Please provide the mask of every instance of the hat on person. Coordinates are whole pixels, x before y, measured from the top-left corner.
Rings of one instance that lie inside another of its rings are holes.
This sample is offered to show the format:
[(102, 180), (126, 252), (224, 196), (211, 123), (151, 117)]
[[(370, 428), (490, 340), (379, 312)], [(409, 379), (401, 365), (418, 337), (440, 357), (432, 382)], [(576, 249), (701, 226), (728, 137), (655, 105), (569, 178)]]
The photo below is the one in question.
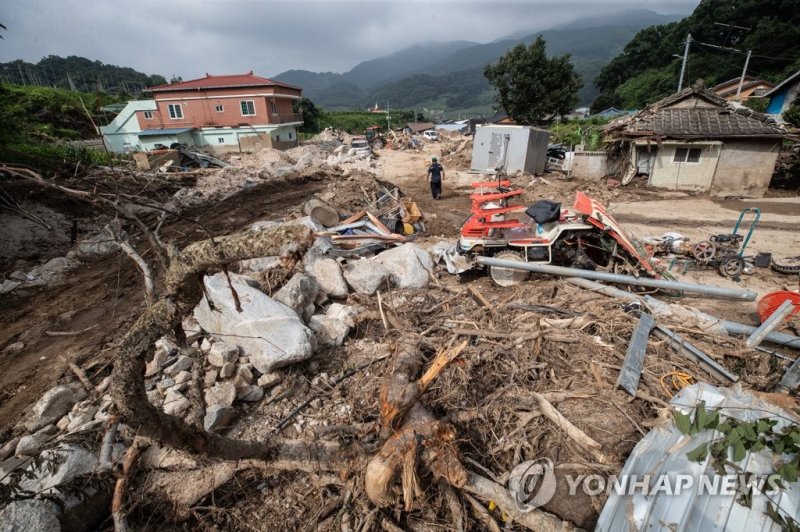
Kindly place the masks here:
[(432, 158), (432, 162), (437, 162), (437, 160), (438, 160), (436, 156), (435, 156), (433, 157)]

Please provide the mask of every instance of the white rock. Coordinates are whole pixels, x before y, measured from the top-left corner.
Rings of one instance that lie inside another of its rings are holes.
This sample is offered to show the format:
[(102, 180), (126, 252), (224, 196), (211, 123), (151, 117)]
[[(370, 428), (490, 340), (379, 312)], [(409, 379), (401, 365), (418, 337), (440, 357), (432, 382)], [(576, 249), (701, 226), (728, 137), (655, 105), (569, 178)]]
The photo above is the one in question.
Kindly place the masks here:
[(212, 386), (218, 378), (220, 372), (217, 368), (213, 368), (205, 372), (204, 381), (204, 386), (208, 387)]
[(271, 388), (279, 384), (283, 381), (283, 374), (276, 371), (274, 371), (263, 375), (258, 379), (257, 384), (265, 389)]
[(17, 342), (10, 344), (3, 350), (10, 353), (16, 353), (20, 352), (25, 349), (25, 344), (22, 342)]
[(58, 420), (68, 412), (76, 402), (85, 398), (86, 394), (85, 390), (79, 385), (59, 385), (47, 391), (32, 408), (32, 412), (29, 418), (24, 424), (25, 429), (30, 432), (33, 432), (44, 426), (52, 423)]
[(164, 412), (169, 415), (181, 416), (188, 410), (191, 404), (189, 400), (181, 393), (174, 388), (171, 388), (166, 392), (163, 407)]
[(390, 275), (389, 270), (381, 264), (368, 259), (363, 259), (350, 262), (344, 267), (344, 276), (348, 284), (356, 292), (360, 294), (372, 295), (385, 284)]
[(174, 364), (169, 366), (164, 369), (164, 373), (171, 376), (184, 371), (190, 370), (192, 366), (193, 361), (189, 356), (185, 355), (180, 355)]
[(248, 384), (252, 384), (254, 379), (253, 370), (251, 365), (247, 364), (248, 365), (243, 365), (238, 368), (237, 375)]
[(314, 315), (309, 322), (309, 327), (315, 332), (318, 345), (337, 346), (341, 346), (350, 331), (350, 327), (345, 323), (340, 320), (331, 318), (326, 315)]
[(61, 443), (57, 447), (42, 452), (40, 456), (44, 462), (61, 463), (52, 473), (44, 468), (38, 471), (31, 467), (37, 478), (26, 479), (20, 482), (20, 487), (43, 494), (53, 493), (53, 487), (69, 482), (78, 477), (94, 472), (97, 466), (97, 453), (86, 449), (75, 444), (67, 444)]
[(163, 395), (157, 390), (147, 391), (146, 395), (149, 403), (158, 408), (160, 408), (163, 403)]
[(66, 431), (68, 426), (69, 426), (71, 420), (69, 416), (70, 415), (66, 415), (59, 419), (59, 420), (56, 424), (57, 429), (60, 431)]
[(237, 393), (237, 398), (249, 402), (254, 402), (259, 401), (263, 398), (264, 394), (264, 390), (260, 386), (254, 385), (247, 385), (247, 386), (240, 388)]
[(212, 345), (208, 353), (207, 359), (210, 364), (217, 367), (222, 367), (225, 363), (235, 362), (239, 356), (239, 347), (235, 345), (231, 345), (222, 340), (217, 340)]
[(398, 288), (407, 289), (416, 289), (426, 287), (430, 280), (430, 274), (433, 270), (433, 262), (428, 253), (418, 246), (412, 243), (407, 243), (398, 247), (384, 251), (371, 260), (385, 266), (390, 272), (392, 281)]
[(188, 371), (181, 371), (174, 376), (174, 380), (175, 384), (188, 383), (192, 378), (192, 373)]
[(0, 510), (0, 532), (60, 532), (61, 526), (58, 517), (60, 512), (56, 504), (50, 501), (35, 499), (25, 499), (12, 501)]
[(155, 342), (155, 347), (165, 352), (169, 356), (174, 355), (178, 353), (179, 349), (177, 345), (172, 339), (165, 335), (163, 336)]
[(213, 405), (206, 410), (206, 414), (204, 420), (204, 427), (207, 432), (217, 432), (229, 428), (238, 416), (238, 412), (231, 406), (216, 404), (218, 405)]
[(204, 298), (195, 309), (194, 314), (201, 326), (212, 334), (236, 336), (236, 340), (257, 370), (262, 373), (266, 373), (276, 368), (307, 359), (313, 354), (313, 334), (292, 309), (270, 298), (262, 292), (246, 285), (238, 275), (231, 274), (231, 280), (239, 296), (242, 312), (236, 311), (224, 274), (218, 274), (204, 279), (208, 296), (214, 301), (215, 310), (211, 311)]
[(201, 351), (206, 354), (211, 350), (212, 344), (209, 340), (209, 339), (204, 337), (201, 342), (200, 347)]
[(157, 349), (155, 352), (152, 360), (146, 364), (145, 373), (145, 377), (150, 377), (156, 374), (162, 367), (169, 357), (168, 353), (161, 349)]
[(215, 405), (221, 405), (232, 406), (237, 394), (233, 382), (227, 381), (229, 382), (217, 382), (212, 387), (205, 390), (205, 399), (206, 403), (209, 407)]
[(226, 379), (232, 377), (236, 372), (236, 364), (233, 362), (226, 362), (222, 367), (219, 372), (220, 378)]
[(297, 273), (279, 290), (274, 294), (273, 298), (291, 308), (306, 321), (312, 316), (315, 309), (314, 302), (320, 289), (319, 285), (310, 277), (302, 273)]
[(322, 291), (332, 297), (339, 298), (346, 297), (349, 291), (339, 263), (332, 259), (327, 258), (318, 260), (307, 266), (306, 271), (317, 283)]
[(36, 432), (22, 437), (19, 441), (16, 448), (16, 455), (20, 457), (36, 455), (44, 445), (52, 439), (58, 432), (58, 428), (54, 425), (47, 425)]
[(176, 383), (174, 379), (166, 377), (156, 383), (156, 388), (163, 393), (168, 389), (174, 386)]

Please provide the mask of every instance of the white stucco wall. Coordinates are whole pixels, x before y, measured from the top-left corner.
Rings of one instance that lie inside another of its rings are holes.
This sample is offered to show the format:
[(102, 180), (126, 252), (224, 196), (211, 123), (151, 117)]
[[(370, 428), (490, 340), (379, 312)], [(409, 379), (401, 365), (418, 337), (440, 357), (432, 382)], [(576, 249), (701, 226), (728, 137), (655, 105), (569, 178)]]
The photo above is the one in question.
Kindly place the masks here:
[[(715, 172), (721, 149), (720, 143), (696, 143), (668, 144), (664, 143), (661, 147), (657, 149), (652, 170), (649, 181), (649, 185), (670, 190), (703, 191), (709, 190)], [(697, 163), (687, 162), (673, 162), (677, 148), (702, 148), (700, 159)], [(637, 145), (637, 149), (647, 149)]]

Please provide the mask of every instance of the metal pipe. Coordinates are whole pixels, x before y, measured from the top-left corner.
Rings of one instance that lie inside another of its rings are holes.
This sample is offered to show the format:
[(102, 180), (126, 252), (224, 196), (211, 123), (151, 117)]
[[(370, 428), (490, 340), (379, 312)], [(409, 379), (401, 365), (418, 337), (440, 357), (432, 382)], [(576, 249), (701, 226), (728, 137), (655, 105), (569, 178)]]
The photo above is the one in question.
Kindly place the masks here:
[[(568, 278), (566, 282), (612, 297), (629, 300), (644, 300), (648, 306), (655, 305), (663, 306), (667, 304), (649, 295), (642, 297), (632, 293), (585, 279), (577, 278)], [(728, 334), (738, 336), (748, 336), (756, 331), (757, 327), (717, 318), (706, 313), (686, 309), (700, 318), (706, 320), (710, 319), (718, 323)], [(800, 350), (800, 337), (780, 332), (770, 332), (763, 340), (777, 345)]]
[(488, 257), (478, 257), (477, 262), (485, 266), (492, 266), (569, 277), (574, 277), (640, 286), (669, 289), (700, 294), (709, 296), (749, 301), (754, 301), (758, 295), (754, 292), (745, 290), (656, 279), (645, 278), (602, 272), (534, 263), (495, 259)]
[(678, 353), (683, 355), (699, 364), (705, 370), (721, 380), (727, 380), (731, 382), (737, 382), (739, 377), (731, 373), (698, 348), (669, 329), (663, 326), (657, 325), (652, 333), (658, 337), (669, 341), (670, 347)]
[(719, 364), (712, 358), (699, 349), (693, 344), (685, 340), (675, 333), (662, 325), (657, 325), (652, 334), (654, 334), (663, 340), (668, 340), (670, 346), (676, 353), (696, 362), (702, 368), (719, 379), (735, 382), (740, 378), (729, 371)]
[(782, 325), (784, 321), (794, 310), (794, 305), (791, 300), (787, 299), (755, 330), (750, 336), (746, 342), (747, 347), (751, 348), (760, 344), (769, 333)]

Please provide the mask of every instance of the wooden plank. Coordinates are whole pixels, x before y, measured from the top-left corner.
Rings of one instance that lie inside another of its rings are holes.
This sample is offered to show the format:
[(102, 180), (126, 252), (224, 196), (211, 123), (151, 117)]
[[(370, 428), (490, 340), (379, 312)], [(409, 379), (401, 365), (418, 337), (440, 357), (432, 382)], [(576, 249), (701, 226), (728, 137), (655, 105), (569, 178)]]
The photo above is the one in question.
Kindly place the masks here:
[(652, 330), (655, 326), (655, 320), (648, 314), (642, 313), (638, 324), (631, 338), (623, 364), (616, 383), (616, 386), (625, 390), (632, 396), (636, 396), (637, 390), (643, 367), (643, 362), (646, 352), (648, 338)]

